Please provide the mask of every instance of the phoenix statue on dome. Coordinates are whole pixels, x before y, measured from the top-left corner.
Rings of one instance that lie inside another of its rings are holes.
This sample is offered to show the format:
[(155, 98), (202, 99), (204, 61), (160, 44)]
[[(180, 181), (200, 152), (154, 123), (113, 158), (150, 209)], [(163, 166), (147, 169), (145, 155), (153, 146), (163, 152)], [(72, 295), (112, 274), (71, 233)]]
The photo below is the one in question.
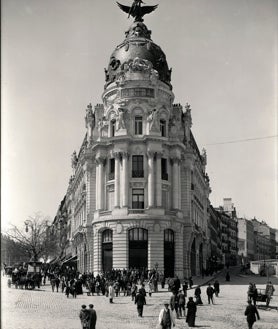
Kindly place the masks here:
[(155, 10), (158, 6), (159, 5), (149, 6), (142, 6), (140, 5), (145, 3), (141, 0), (134, 0), (132, 5), (131, 6), (126, 6), (121, 4), (117, 2), (117, 3), (121, 10), (127, 13), (128, 13), (128, 17), (129, 19), (130, 15), (135, 18), (134, 22), (143, 22), (143, 18), (142, 17), (146, 14), (148, 14)]

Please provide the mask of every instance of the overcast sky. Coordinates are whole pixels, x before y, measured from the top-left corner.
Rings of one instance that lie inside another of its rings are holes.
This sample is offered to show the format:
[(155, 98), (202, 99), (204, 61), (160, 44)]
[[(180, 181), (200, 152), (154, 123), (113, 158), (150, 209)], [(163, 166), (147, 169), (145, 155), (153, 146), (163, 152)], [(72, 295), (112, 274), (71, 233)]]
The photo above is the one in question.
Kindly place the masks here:
[[(165, 52), (169, 67), (172, 67), (172, 83), (176, 103), (191, 104), (193, 124), (192, 130), (200, 150), (206, 147), (208, 162), (207, 168), (212, 190), (210, 199), (213, 206), (222, 205), (224, 197), (231, 197), (240, 217), (263, 219), (271, 226), (278, 228), (277, 215), (277, 159), (277, 62), (278, 0), (172, 0), (146, 1), (148, 5), (160, 4), (155, 12), (145, 17), (145, 23), (152, 32), (152, 39)], [(21, 225), (26, 218), (38, 211), (53, 218), (66, 191), (71, 173), (71, 155), (74, 150), (78, 151), (85, 133), (85, 109), (88, 103), (100, 104), (104, 83), (104, 70), (115, 47), (124, 40), (124, 33), (132, 22), (117, 6), (114, 0), (2, 0), (2, 142), (2, 232), (10, 223)], [(122, 0), (123, 4), (130, 5), (132, 1)]]

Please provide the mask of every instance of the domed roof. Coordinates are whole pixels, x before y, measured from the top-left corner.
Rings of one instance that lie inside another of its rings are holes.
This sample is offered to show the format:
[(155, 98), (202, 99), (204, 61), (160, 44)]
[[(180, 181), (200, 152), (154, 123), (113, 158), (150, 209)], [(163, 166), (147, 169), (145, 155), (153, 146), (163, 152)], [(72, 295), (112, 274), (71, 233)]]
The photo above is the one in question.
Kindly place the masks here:
[(111, 56), (106, 73), (106, 86), (113, 82), (124, 67), (124, 64), (128, 64), (136, 58), (142, 59), (151, 62), (153, 69), (157, 71), (159, 76), (159, 80), (160, 80), (166, 83), (171, 87), (170, 80), (171, 82), (171, 70), (169, 70), (165, 55), (161, 48), (152, 41), (150, 37), (151, 35), (151, 31), (147, 29), (146, 25), (142, 22), (134, 22), (126, 33), (126, 38), (123, 43), (117, 46)]

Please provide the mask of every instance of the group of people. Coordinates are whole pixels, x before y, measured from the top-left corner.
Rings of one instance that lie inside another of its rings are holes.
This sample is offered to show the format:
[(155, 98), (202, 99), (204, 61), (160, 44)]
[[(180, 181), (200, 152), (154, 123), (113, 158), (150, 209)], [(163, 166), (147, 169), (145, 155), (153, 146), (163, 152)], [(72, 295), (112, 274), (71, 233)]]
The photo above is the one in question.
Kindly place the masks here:
[(94, 310), (94, 306), (93, 304), (89, 304), (89, 308), (88, 309), (86, 305), (82, 305), (81, 308), (79, 315), (81, 322), (82, 329), (95, 329), (96, 325), (97, 317), (96, 311)]
[[(213, 287), (210, 282), (206, 290), (206, 292), (208, 299), (208, 304), (214, 304), (214, 297), (213, 299), (214, 293), (216, 297), (218, 297), (220, 292), (220, 284), (218, 280), (215, 280)], [(197, 286), (194, 293), (196, 301), (196, 305), (201, 305), (203, 304), (201, 296), (201, 287), (199, 286)]]

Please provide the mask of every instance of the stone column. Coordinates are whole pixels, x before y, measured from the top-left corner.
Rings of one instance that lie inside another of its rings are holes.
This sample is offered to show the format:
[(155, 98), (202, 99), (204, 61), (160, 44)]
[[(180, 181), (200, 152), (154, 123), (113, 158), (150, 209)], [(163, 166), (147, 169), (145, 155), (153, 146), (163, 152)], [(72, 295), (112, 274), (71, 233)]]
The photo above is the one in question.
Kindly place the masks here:
[(148, 152), (148, 206), (149, 208), (154, 207), (154, 152)]
[(122, 201), (122, 206), (124, 207), (128, 207), (129, 195), (128, 191), (129, 181), (129, 174), (128, 161), (128, 157), (129, 157), (128, 153), (122, 153), (122, 167), (123, 171), (122, 180), (123, 178), (122, 184), (123, 188)]
[(180, 182), (179, 180), (180, 176), (180, 160), (177, 158), (173, 158), (172, 161), (173, 165), (172, 178), (173, 190), (172, 188), (173, 194), (173, 208), (175, 209), (179, 209), (180, 203), (180, 194), (179, 196), (180, 186), (179, 188)]
[(118, 152), (116, 152), (114, 153), (115, 163), (115, 172), (114, 189), (114, 196), (115, 200), (114, 205), (115, 208), (120, 208), (120, 155), (122, 155)]
[(156, 205), (157, 207), (161, 207), (162, 205), (162, 192), (161, 175), (161, 159), (162, 155), (161, 153), (157, 153), (156, 156)]
[(97, 210), (101, 210), (104, 209), (104, 163), (105, 159), (100, 157), (96, 159), (97, 166), (96, 171), (96, 192), (97, 190), (96, 197), (96, 208)]

